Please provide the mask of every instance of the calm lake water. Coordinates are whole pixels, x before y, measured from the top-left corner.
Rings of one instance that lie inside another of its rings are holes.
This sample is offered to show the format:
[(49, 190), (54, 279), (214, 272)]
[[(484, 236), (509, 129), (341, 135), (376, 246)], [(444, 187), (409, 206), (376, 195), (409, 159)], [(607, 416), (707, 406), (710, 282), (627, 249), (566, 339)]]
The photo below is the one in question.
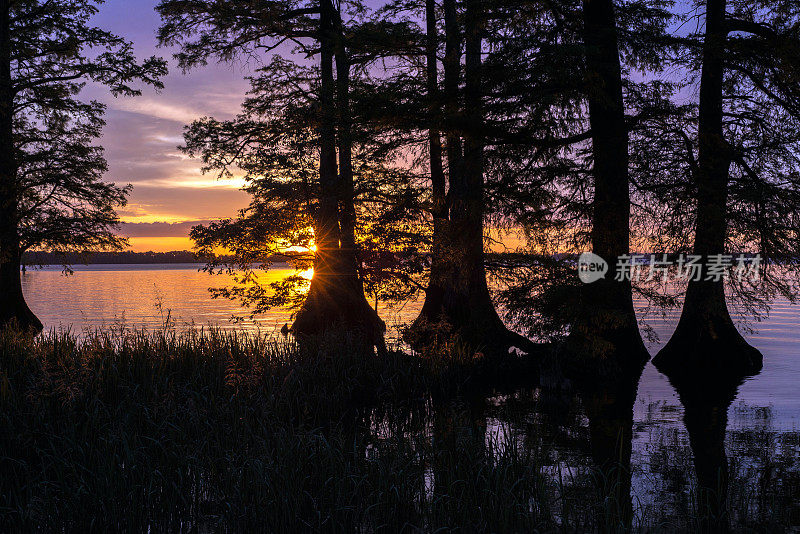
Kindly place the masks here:
[[(733, 469), (753, 484), (761, 483), (765, 472), (776, 468), (760, 466), (759, 462), (779, 458), (784, 459), (783, 466), (795, 474), (800, 472), (800, 395), (800, 308), (783, 301), (774, 302), (769, 318), (752, 326), (757, 330), (745, 335), (764, 354), (764, 367), (760, 374), (730, 386), (723, 392), (710, 392), (699, 401), (684, 390), (681, 397), (668, 379), (648, 363), (640, 379), (633, 407), (632, 444), (634, 501), (643, 509), (659, 509), (662, 514), (671, 509), (664, 495), (676, 499), (692, 485), (685, 472), (691, 465), (692, 450), (684, 418), (686, 406), (698, 413), (727, 411), (726, 449)], [(120, 323), (133, 327), (157, 328), (163, 324), (167, 309), (178, 325), (215, 326), (273, 333), (292, 319), (289, 310), (274, 310), (254, 321), (246, 318), (240, 323), (229, 322), (230, 316), (243, 314), (234, 302), (211, 298), (208, 287), (225, 285), (226, 277), (199, 272), (197, 265), (173, 265), (105, 265), (77, 266), (73, 275), (64, 276), (56, 266), (28, 272), (23, 276), (23, 287), (30, 306), (48, 328), (69, 328), (77, 332), (87, 328), (106, 327)], [(487, 439), (507, 439), (515, 433), (542, 424), (535, 406), (517, 421), (487, 414)], [(680, 312), (676, 311), (664, 317), (653, 318), (650, 322), (661, 341), (648, 344), (653, 355), (668, 338)], [(390, 326), (410, 322), (417, 314), (421, 303), (411, 303), (400, 309), (381, 309), (380, 313)], [(585, 430), (591, 427), (591, 413), (576, 408), (575, 423)], [(541, 403), (541, 392), (519, 392), (515, 401)], [(277, 268), (262, 275), (265, 282), (281, 278), (289, 270)], [(490, 404), (508, 404), (508, 397), (491, 400)], [(701, 434), (713, 434), (714, 428), (704, 430)], [(566, 413), (572, 410), (568, 399)]]
[[(228, 285), (232, 281), (229, 275), (214, 275), (201, 271), (197, 264), (133, 264), (111, 265), (96, 264), (73, 266), (74, 274), (64, 275), (60, 266), (46, 266), (42, 269), (31, 270), (23, 274), (23, 290), (29, 305), (47, 328), (70, 328), (76, 332), (122, 324), (134, 328), (154, 329), (163, 326), (167, 312), (178, 328), (213, 326), (225, 329), (240, 329), (265, 333), (277, 332), (287, 322), (291, 323), (292, 311), (287, 309), (273, 309), (253, 320), (237, 303), (221, 298), (213, 299), (208, 288)], [(411, 303), (401, 308), (389, 310), (384, 307), (380, 313), (390, 327), (417, 315), (420, 303)], [(275, 264), (273, 269), (259, 274), (259, 279), (266, 284), (280, 279), (295, 272), (283, 264)]]

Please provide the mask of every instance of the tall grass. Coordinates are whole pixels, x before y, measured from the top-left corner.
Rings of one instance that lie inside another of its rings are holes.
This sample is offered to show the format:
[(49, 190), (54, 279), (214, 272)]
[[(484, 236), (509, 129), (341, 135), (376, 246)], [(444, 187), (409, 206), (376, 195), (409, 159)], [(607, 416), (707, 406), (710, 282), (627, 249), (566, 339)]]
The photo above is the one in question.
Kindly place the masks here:
[[(463, 350), (437, 358), (421, 358), (394, 351), (382, 359), (348, 337), (331, 337), (300, 345), (257, 336), (211, 330), (179, 333), (168, 329), (156, 332), (117, 330), (77, 336), (55, 332), (33, 339), (8, 331), (0, 332), (0, 531), (244, 531), (405, 532), (451, 530), (470, 532), (613, 532), (630, 528), (613, 522), (615, 503), (595, 490), (607, 485), (587, 462), (585, 448), (571, 456), (569, 452), (586, 434), (576, 407), (538, 389), (533, 395), (493, 393), (498, 367), (521, 377), (510, 362), (490, 363)], [(792, 519), (765, 510), (785, 510), (785, 494), (796, 480), (796, 472), (782, 464), (785, 491), (761, 497), (755, 513), (733, 516), (752, 531), (787, 525)], [(641, 531), (691, 529), (698, 521), (660, 515), (635, 506), (632, 528)], [(746, 498), (740, 489), (732, 492), (734, 501)]]
[[(438, 449), (405, 431), (385, 433), (379, 428), (412, 428), (430, 409), (431, 372), (422, 372), (426, 362), (397, 353), (379, 359), (350, 339), (327, 340), (302, 347), (258, 337), (212, 331), (197, 333), (96, 333), (79, 340), (73, 335), (53, 333), (35, 340), (6, 331), (0, 339), (0, 530), (49, 530), (120, 529), (132, 531), (245, 530), (399, 531), (456, 526), (484, 530), (499, 522), (515, 530), (535, 529), (541, 520), (529, 504), (537, 499), (535, 465), (510, 452), (490, 460), (483, 443), (461, 435), (456, 448)], [(449, 481), (429, 494), (432, 477)], [(453, 370), (438, 369), (438, 378), (457, 376)]]

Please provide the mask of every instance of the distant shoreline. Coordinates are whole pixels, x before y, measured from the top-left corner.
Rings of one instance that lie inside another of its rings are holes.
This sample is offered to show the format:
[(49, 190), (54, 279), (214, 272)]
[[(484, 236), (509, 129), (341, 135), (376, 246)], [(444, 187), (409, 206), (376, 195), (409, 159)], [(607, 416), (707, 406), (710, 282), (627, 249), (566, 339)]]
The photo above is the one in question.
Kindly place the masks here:
[(22, 265), (32, 266), (45, 265), (74, 265), (113, 264), (185, 264), (189, 263), (196, 264), (207, 263), (204, 259), (198, 258), (192, 251), (185, 250), (181, 251), (159, 252), (130, 252), (126, 251), (116, 252), (66, 253), (68, 254), (35, 251), (27, 252), (22, 257)]
[[(36, 251), (30, 251), (23, 254), (21, 265), (25, 267), (56, 265), (80, 265), (157, 264), (196, 264), (201, 265), (207, 263), (207, 258), (198, 258), (194, 252), (188, 250), (163, 252), (131, 252), (127, 251), (115, 252), (60, 253)], [(486, 254), (486, 261), (488, 265), (501, 260), (505, 264), (516, 261), (537, 261), (542, 259), (541, 255), (515, 252), (496, 252)], [(577, 253), (559, 253), (548, 256), (552, 258), (577, 260)], [(631, 252), (640, 257), (639, 261), (644, 265), (648, 264), (649, 252)], [(287, 263), (287, 256), (280, 256), (268, 261), (274, 263)], [(232, 259), (232, 257), (223, 255), (216, 258), (222, 262)], [(677, 256), (671, 253), (670, 257)]]
[[(21, 263), (22, 267), (34, 268), (38, 266), (56, 266), (101, 265), (139, 265), (162, 264), (193, 264), (202, 265), (207, 263), (207, 258), (199, 257), (192, 251), (184, 250), (182, 251), (156, 252), (130, 252), (126, 251), (116, 252), (62, 253), (35, 251), (30, 251), (23, 254)], [(266, 261), (270, 263), (287, 263), (287, 256), (280, 256)], [(232, 259), (232, 256), (217, 256), (217, 260), (224, 262)]]

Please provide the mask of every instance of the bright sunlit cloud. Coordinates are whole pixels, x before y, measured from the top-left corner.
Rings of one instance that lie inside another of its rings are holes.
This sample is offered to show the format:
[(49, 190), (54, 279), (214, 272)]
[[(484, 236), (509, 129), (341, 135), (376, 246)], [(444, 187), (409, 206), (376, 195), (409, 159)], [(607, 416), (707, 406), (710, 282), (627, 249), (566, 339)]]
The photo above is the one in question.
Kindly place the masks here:
[(130, 247), (127, 250), (134, 252), (146, 252), (150, 251), (157, 252), (167, 252), (189, 250), (193, 249), (193, 242), (187, 237), (144, 237), (128, 238)]
[(203, 111), (170, 103), (165, 103), (159, 100), (157, 95), (155, 96), (144, 96), (132, 99), (120, 99), (113, 102), (112, 109), (144, 115), (150, 117), (167, 120), (184, 124), (188, 124), (196, 120), (204, 115)]
[(240, 190), (246, 183), (244, 178), (216, 179), (218, 178), (209, 175), (203, 178), (191, 177), (145, 180), (137, 182), (138, 186), (157, 187), (183, 188), (204, 189), (229, 189)]

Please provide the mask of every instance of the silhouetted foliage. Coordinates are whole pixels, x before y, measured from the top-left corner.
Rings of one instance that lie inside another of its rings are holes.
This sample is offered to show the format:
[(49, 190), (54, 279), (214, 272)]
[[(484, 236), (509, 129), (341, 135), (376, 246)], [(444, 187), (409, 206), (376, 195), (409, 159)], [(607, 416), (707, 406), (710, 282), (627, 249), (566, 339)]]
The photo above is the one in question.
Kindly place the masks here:
[[(681, 293), (638, 281), (608, 279), (587, 287), (574, 281), (574, 253), (591, 248), (612, 263), (632, 251), (677, 253), (699, 250), (694, 230), (709, 231), (713, 225), (696, 219), (704, 203), (701, 166), (710, 151), (701, 147), (700, 116), (708, 105), (688, 97), (703, 65), (704, 35), (685, 32), (683, 6), (667, 0), (602, 1), (388, 2), (373, 13), (360, 4), (266, 2), (257, 8), (209, 0), (162, 1), (162, 43), (181, 44), (180, 65), (188, 69), (211, 60), (246, 60), (258, 64), (241, 114), (231, 122), (202, 118), (186, 131), (186, 152), (203, 160), (206, 172), (244, 172), (254, 202), (237, 218), (194, 229), (193, 236), (204, 255), (226, 248), (237, 260), (210, 262), (209, 270), (239, 271), (241, 283), (217, 293), (252, 305), (255, 312), (287, 303), (303, 306), (309, 279), (299, 274), (267, 288), (257, 285), (250, 269), (289, 250), (299, 273), (316, 264), (315, 279), (325, 279), (325, 250), (333, 251), (353, 283), (351, 292), (399, 302), (426, 289), (421, 323), (446, 322), (454, 332), (468, 332), (476, 346), (508, 336), (491, 299), (501, 303), (505, 319), (532, 336), (558, 339), (571, 332), (576, 352), (602, 355), (619, 343), (641, 347), (632, 301), (636, 295), (659, 306), (676, 305)], [(714, 253), (761, 250), (766, 264), (794, 264), (796, 256), (795, 86), (796, 6), (780, 1), (758, 3), (732, 2), (727, 13), (722, 91), (724, 136), (730, 169), (725, 222), (727, 247), (714, 245)], [(752, 312), (777, 293), (795, 295), (796, 276), (784, 269), (769, 269), (759, 284), (730, 284)], [(514, 256), (485, 261), (488, 228), (514, 232), (524, 237)]]
[[(414, 221), (419, 217), (413, 175), (394, 163), (392, 146), (382, 142), (360, 100), (372, 90), (366, 68), (379, 56), (364, 46), (375, 31), (371, 23), (359, 19), (343, 20), (343, 5), (334, 10), (327, 2), (300, 7), (270, 3), (255, 21), (245, 12), (201, 2), (202, 6), (166, 1), (158, 8), (166, 20), (160, 34), (164, 43), (182, 43), (181, 64), (187, 68), (212, 57), (224, 60), (259, 53), (259, 66), (250, 78), (251, 91), (237, 119), (222, 122), (209, 117), (196, 122), (186, 131), (186, 153), (202, 158), (205, 170), (229, 175), (234, 169), (243, 170), (253, 202), (236, 218), (193, 229), (192, 236), (202, 253), (212, 253), (220, 247), (234, 254), (235, 262), (210, 262), (209, 269), (236, 269), (238, 285), (220, 290), (218, 294), (253, 305), (256, 312), (271, 306), (293, 304), (301, 308), (295, 327), (314, 329), (338, 322), (375, 322), (363, 299), (364, 287), (374, 296), (401, 300), (416, 290), (415, 275), (420, 268), (414, 256), (418, 239)], [(264, 258), (282, 256), (295, 265), (298, 272), (314, 267), (313, 280), (297, 275), (261, 288), (251, 270)], [(263, 53), (291, 40), (298, 48), (266, 58)], [(235, 45), (214, 39), (221, 32), (236, 36)], [(319, 56), (318, 66), (303, 59)], [(350, 6), (357, 15), (360, 7)], [(197, 41), (187, 40), (196, 33)], [(333, 57), (337, 68), (333, 76)]]
[[(672, 209), (672, 226), (679, 227), (685, 218), (694, 226), (692, 251), (708, 261), (712, 256), (742, 252), (760, 253), (764, 267), (759, 278), (732, 279), (730, 284), (751, 311), (777, 291), (794, 301), (797, 288), (797, 267), (800, 254), (797, 237), (800, 218), (800, 182), (797, 178), (800, 116), (800, 12), (794, 3), (711, 0), (698, 4), (705, 8), (705, 27), (701, 34), (687, 36), (676, 61), (693, 81), (699, 78), (699, 93), (696, 108), (686, 123), (674, 129), (669, 140), (675, 143), (666, 161), (679, 160), (667, 179), (676, 184), (662, 195), (652, 181), (650, 191), (668, 204), (681, 203), (690, 206), (688, 211)], [(675, 334), (660, 354), (661, 365), (680, 365), (680, 361), (697, 353), (735, 358), (744, 369), (761, 366), (761, 354), (746, 343), (734, 326), (727, 307), (724, 280), (709, 280), (705, 269), (698, 280), (689, 281), (683, 313)]]

